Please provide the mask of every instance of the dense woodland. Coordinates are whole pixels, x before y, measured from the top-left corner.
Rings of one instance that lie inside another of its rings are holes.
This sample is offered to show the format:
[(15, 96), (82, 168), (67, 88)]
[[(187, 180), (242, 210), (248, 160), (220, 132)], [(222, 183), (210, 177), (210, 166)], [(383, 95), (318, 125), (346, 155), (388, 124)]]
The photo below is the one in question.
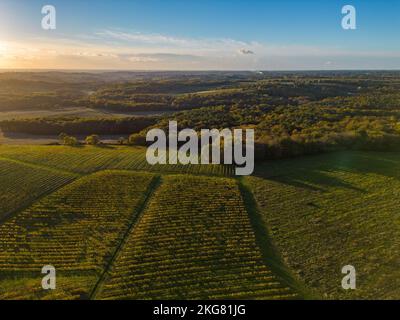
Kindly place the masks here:
[[(0, 82), (8, 84), (0, 92), (0, 112), (12, 110), (52, 110), (82, 107), (104, 112), (105, 116), (95, 118), (79, 117), (47, 117), (1, 121), (0, 126), (3, 132), (20, 132), (38, 135), (65, 133), (71, 135), (94, 134), (111, 134), (132, 135), (128, 142), (135, 144), (145, 144), (146, 131), (154, 127), (167, 129), (169, 120), (177, 120), (180, 128), (192, 128), (198, 130), (205, 128), (254, 128), (256, 135), (256, 153), (258, 159), (282, 158), (342, 149), (362, 149), (388, 151), (400, 149), (400, 72), (290, 72), (274, 73), (263, 72), (219, 73), (103, 73), (93, 74), (57, 73), (29, 74), (22, 78), (19, 73), (7, 74), (1, 74)], [(154, 111), (172, 111), (162, 117), (152, 115)], [(137, 116), (134, 112), (149, 112), (149, 117)], [(124, 117), (113, 115), (119, 112), (127, 113)]]
[(3, 131), (16, 133), (21, 132), (36, 135), (58, 135), (62, 133), (70, 135), (100, 134), (109, 135), (117, 134), (118, 135), (125, 135), (139, 132), (156, 123), (156, 118), (152, 117), (128, 117), (126, 118), (103, 118), (92, 119), (84, 118), (46, 118), (2, 121), (1, 126)]

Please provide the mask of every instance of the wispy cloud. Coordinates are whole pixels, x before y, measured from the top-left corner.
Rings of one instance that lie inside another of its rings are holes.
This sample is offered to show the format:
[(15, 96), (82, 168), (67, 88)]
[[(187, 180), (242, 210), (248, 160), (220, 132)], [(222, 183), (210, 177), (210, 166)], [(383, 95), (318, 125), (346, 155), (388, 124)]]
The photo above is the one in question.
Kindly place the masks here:
[(228, 51), (233, 52), (238, 50), (243, 47), (251, 46), (253, 44), (232, 39), (222, 38), (188, 38), (176, 37), (160, 34), (149, 34), (137, 32), (129, 32), (110, 30), (103, 30), (95, 33), (98, 38), (105, 41), (117, 41), (118, 44), (122, 46), (149, 46), (152, 48), (157, 47), (172, 50), (189, 50), (192, 52), (195, 50), (202, 52)]
[(118, 31), (104, 30), (105, 31), (96, 32), (95, 35), (101, 38), (118, 40), (126, 42), (134, 43), (155, 44), (159, 45), (161, 44), (172, 45), (176, 45), (181, 46), (190, 44), (190, 40), (172, 37), (159, 34), (145, 34), (138, 32), (134, 32), (130, 33)]
[(108, 29), (72, 37), (46, 38), (35, 38), (22, 42), (0, 42), (0, 67), (23, 68), (63, 68), (86, 69), (92, 68), (107, 69), (156, 69), (161, 70), (174, 69), (178, 70), (197, 69), (296, 69), (349, 68), (373, 68), (400, 67), (400, 52), (374, 51), (353, 51), (345, 48), (301, 45), (287, 45), (263, 43), (253, 41), (247, 42), (226, 38), (187, 38), (161, 34), (151, 34), (132, 31)]

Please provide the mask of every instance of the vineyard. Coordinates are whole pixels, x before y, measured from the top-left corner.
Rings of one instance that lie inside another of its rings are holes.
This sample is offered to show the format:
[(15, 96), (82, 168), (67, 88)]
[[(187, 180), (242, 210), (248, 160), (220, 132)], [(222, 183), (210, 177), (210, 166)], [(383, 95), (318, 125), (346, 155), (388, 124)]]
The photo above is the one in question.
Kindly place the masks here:
[(102, 170), (111, 169), (148, 171), (157, 172), (186, 173), (203, 175), (224, 176), (233, 176), (233, 169), (231, 166), (215, 165), (157, 165), (152, 166), (147, 163), (146, 156), (146, 149), (139, 147), (121, 147), (115, 146), (93, 147), (35, 146), (5, 146), (0, 146), (0, 157), (37, 165), (46, 166), (80, 174), (86, 174)]
[(57, 276), (57, 285), (58, 289), (53, 291), (46, 291), (42, 289), (41, 284), (42, 278), (33, 276), (32, 277), (17, 275), (0, 280), (0, 299), (3, 300), (74, 300), (83, 299), (87, 297), (93, 285), (97, 280), (97, 276), (93, 274), (76, 275), (72, 274), (67, 274), (63, 276)]
[(187, 177), (179, 175), (164, 177), (161, 186), (152, 198), (141, 219), (130, 235), (125, 246), (117, 258), (98, 298), (115, 299), (121, 298), (144, 299), (210, 299), (245, 298), (272, 299), (295, 298), (296, 294), (279, 280), (264, 263), (248, 218), (237, 183), (233, 180), (227, 179), (218, 180), (204, 177)]
[[(139, 208), (151, 184), (153, 176), (149, 174), (112, 171), (105, 171), (82, 178), (46, 197), (4, 223), (0, 227), (0, 275), (0, 279), (8, 276), (17, 277), (23, 277), (33, 274), (50, 263), (56, 267), (60, 275), (64, 276), (67, 274), (76, 276), (86, 274), (92, 277), (102, 272), (115, 247), (122, 237), (137, 212), (135, 208)], [(22, 287), (21, 293), (26, 294), (26, 288)], [(77, 283), (72, 288), (76, 288)]]
[[(149, 166), (145, 159), (145, 149), (131, 147), (0, 146), (0, 299), (306, 299), (312, 297), (327, 299), (367, 298), (398, 299), (400, 283), (399, 259), (400, 219), (398, 213), (400, 202), (400, 153), (344, 152), (286, 160), (272, 161), (257, 165), (253, 176), (237, 179), (233, 177), (233, 168), (228, 166)], [(341, 287), (341, 268), (349, 264), (355, 266), (358, 274), (356, 291), (344, 291)], [(57, 269), (57, 289), (45, 291), (41, 286), (41, 267), (51, 264)]]
[(14, 161), (11, 161), (0, 158), (0, 191), (0, 221), (5, 218), (8, 214), (12, 213), (35, 200), (39, 197), (60, 187), (76, 178), (76, 175), (57, 171), (46, 168), (41, 168), (35, 167)]
[[(325, 298), (347, 299), (362, 298), (399, 299), (400, 275), (399, 263), (400, 233), (400, 215), (398, 214), (400, 205), (400, 155), (395, 153), (350, 153), (346, 152), (284, 161), (277, 163), (271, 162), (259, 167), (254, 177), (245, 178), (246, 183), (252, 190), (272, 238), (289, 266), (301, 279)], [(343, 275), (341, 271), (342, 267), (349, 264), (355, 266), (358, 273), (357, 290), (344, 291), (340, 285)]]

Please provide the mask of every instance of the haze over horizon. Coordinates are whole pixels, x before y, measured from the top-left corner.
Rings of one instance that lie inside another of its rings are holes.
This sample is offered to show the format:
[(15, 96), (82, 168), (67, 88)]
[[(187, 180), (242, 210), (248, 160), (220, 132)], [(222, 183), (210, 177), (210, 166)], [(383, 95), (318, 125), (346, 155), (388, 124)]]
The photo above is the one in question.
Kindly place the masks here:
[[(170, 0), (130, 1), (122, 0), (113, 2), (102, 0), (70, 1), (52, 0), (47, 3), (37, 0), (2, 0), (0, 7), (0, 69), (96, 70), (159, 71), (200, 71), (215, 70), (228, 71), (345, 70), (389, 70), (400, 69), (400, 43), (396, 41), (400, 23), (397, 16), (400, 12), (400, 3), (394, 0), (382, 2), (371, 0), (345, 2), (336, 0), (322, 3), (315, 0), (301, 1), (269, 1), (251, 0), (246, 2), (216, 1), (194, 1)], [(57, 10), (57, 30), (42, 30), (41, 25), (42, 15), (41, 10), (44, 4), (52, 4)], [(353, 5), (357, 11), (357, 30), (344, 30), (341, 25), (341, 8), (347, 4)]]

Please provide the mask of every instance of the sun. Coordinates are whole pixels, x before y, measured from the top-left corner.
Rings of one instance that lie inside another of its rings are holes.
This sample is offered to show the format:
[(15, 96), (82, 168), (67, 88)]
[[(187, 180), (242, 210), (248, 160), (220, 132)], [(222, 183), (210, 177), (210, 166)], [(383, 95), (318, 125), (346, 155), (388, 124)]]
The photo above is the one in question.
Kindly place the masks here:
[(10, 53), (10, 47), (4, 41), (0, 41), (0, 68), (6, 68), (10, 67), (8, 58)]
[(7, 51), (8, 47), (6, 43), (2, 41), (0, 41), (0, 54), (5, 54)]

